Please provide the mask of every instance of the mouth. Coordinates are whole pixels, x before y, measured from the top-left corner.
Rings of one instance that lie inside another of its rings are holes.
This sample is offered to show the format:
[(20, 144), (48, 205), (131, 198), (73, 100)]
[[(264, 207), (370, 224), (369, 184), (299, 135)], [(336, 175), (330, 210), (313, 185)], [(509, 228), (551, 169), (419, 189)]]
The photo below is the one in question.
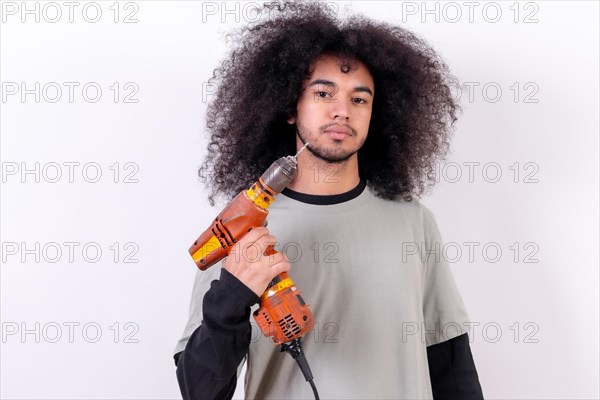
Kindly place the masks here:
[(324, 133), (330, 137), (330, 138), (338, 140), (342, 140), (347, 137), (352, 136), (352, 132), (349, 128), (340, 126), (334, 126), (325, 130)]

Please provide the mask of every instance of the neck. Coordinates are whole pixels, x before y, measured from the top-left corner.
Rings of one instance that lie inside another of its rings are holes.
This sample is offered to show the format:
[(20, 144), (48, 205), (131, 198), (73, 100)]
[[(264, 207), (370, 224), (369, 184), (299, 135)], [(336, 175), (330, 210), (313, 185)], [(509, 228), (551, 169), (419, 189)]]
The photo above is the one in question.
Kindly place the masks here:
[(340, 163), (329, 163), (316, 157), (308, 151), (303, 151), (298, 157), (298, 172), (297, 176), (288, 186), (288, 188), (297, 192), (308, 194), (321, 195), (333, 195), (347, 192), (355, 188), (360, 182), (357, 154), (353, 154), (348, 160)]

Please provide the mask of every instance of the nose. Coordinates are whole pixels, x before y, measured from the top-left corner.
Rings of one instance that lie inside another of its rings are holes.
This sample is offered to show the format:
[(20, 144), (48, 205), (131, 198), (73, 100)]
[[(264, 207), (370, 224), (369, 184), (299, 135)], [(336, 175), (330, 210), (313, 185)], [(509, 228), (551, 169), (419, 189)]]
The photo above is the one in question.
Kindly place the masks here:
[(338, 99), (336, 102), (331, 102), (332, 106), (331, 115), (332, 119), (338, 119), (349, 120), (350, 115), (350, 111), (349, 106), (346, 102)]

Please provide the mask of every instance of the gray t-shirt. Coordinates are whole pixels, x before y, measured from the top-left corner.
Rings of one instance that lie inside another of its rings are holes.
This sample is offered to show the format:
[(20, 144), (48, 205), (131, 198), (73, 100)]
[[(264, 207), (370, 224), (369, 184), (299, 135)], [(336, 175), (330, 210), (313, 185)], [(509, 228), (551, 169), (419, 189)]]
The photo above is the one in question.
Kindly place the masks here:
[[(351, 200), (331, 205), (308, 204), (280, 194), (269, 209), (268, 228), (281, 244), (275, 248), (286, 253), (292, 266), (290, 275), (310, 306), (315, 319), (315, 328), (301, 339), (321, 399), (421, 399), (432, 398), (426, 347), (448, 340), (463, 333), (468, 317), (448, 264), (441, 255), (443, 244), (433, 214), (416, 199), (411, 202), (385, 200), (375, 196), (368, 185), (361, 194)], [(252, 318), (252, 338), (247, 359), (247, 370), (245, 378), (246, 399), (313, 399), (313, 394), (294, 360), (264, 336)], [(190, 336), (202, 321), (202, 299), (212, 280), (219, 278), (221, 268), (219, 264), (204, 272), (197, 271), (187, 325), (174, 353), (182, 351)]]

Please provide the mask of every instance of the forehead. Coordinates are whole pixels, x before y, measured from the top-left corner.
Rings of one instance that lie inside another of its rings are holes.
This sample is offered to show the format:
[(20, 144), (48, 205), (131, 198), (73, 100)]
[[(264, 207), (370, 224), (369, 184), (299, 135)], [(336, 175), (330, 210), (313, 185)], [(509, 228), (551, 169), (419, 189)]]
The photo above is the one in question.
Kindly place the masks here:
[(374, 87), (373, 78), (365, 64), (358, 60), (342, 59), (336, 56), (328, 55), (323, 55), (316, 59), (312, 66), (312, 72), (309, 81), (316, 79), (327, 79), (339, 85), (343, 81), (370, 87), (373, 91)]

